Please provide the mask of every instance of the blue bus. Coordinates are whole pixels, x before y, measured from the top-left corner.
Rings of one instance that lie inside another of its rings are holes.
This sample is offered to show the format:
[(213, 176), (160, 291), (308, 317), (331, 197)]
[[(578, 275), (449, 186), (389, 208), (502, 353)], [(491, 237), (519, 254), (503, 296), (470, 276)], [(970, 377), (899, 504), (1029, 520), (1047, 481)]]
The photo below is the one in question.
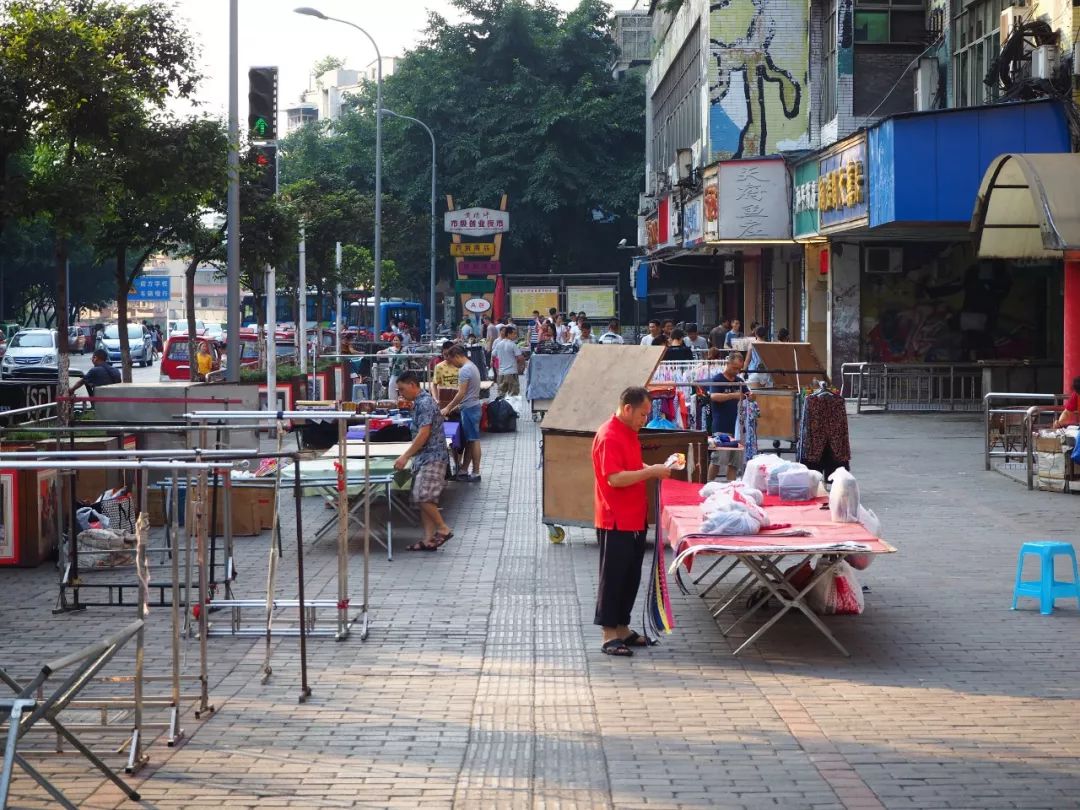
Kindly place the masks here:
[[(388, 332), (392, 325), (404, 322), (410, 330), (414, 328), (423, 332), (426, 326), (424, 308), (421, 303), (398, 298), (387, 298), (380, 301), (379, 333)], [(358, 290), (347, 290), (342, 292), (342, 306), (346, 329), (371, 331), (373, 320), (373, 303), (367, 292)], [(242, 326), (251, 326), (257, 323), (258, 307), (265, 307), (265, 298), (261, 296), (247, 295), (242, 298), (241, 313)], [(296, 300), (293, 296), (279, 293), (276, 299), (277, 323), (296, 323)], [(333, 325), (336, 313), (333, 293), (323, 293), (322, 298), (321, 323)], [(306, 321), (309, 325), (316, 326), (319, 312), (319, 295), (313, 291), (307, 295)]]

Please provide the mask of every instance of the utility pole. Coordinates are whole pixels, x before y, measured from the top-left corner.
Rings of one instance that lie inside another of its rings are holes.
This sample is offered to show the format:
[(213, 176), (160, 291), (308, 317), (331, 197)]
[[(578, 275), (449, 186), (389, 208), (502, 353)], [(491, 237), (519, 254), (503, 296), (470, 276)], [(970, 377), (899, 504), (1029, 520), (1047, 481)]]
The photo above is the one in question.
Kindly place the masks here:
[(299, 246), (299, 297), (298, 327), (299, 349), (300, 355), (299, 359), (301, 375), (307, 375), (307, 338), (306, 334), (307, 322), (306, 316), (307, 310), (306, 275), (306, 237), (305, 228), (302, 224), (300, 230), (301, 236)]
[(238, 48), (238, 0), (230, 0), (229, 13), (229, 110), (228, 133), (229, 144), (228, 161), (227, 226), (227, 377), (229, 382), (239, 382), (240, 368), (240, 290), (239, 175)]
[[(342, 355), (342, 330), (343, 326), (342, 321), (343, 316), (342, 291), (342, 286), (339, 280), (336, 286), (335, 313), (336, 355)], [(342, 251), (342, 246), (341, 242), (337, 242), (335, 248), (335, 264), (337, 272), (337, 277), (341, 279)]]

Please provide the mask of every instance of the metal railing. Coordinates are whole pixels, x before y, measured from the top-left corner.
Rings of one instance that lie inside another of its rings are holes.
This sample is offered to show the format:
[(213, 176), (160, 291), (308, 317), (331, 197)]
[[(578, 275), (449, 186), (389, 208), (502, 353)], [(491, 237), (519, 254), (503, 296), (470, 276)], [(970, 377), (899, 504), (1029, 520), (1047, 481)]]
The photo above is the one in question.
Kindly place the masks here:
[(855, 403), (857, 414), (864, 410), (914, 412), (978, 412), (982, 407), (983, 368), (975, 364), (895, 364), (860, 362), (842, 364), (842, 392), (846, 399)]
[[(1043, 406), (1031, 406), (1024, 413), (1023, 423), (1024, 435), (1027, 441), (1025, 456), (1027, 489), (1034, 490), (1034, 485), (1036, 463), (1035, 443), (1034, 439), (1037, 431), (1044, 426), (1038, 423), (1040, 417), (1046, 415), (1058, 416), (1064, 409), (1063, 405)], [(1068, 491), (1068, 484), (1065, 489)]]
[[(991, 392), (984, 395), (984, 464), (987, 471), (992, 469), (992, 458), (1004, 458), (1007, 463), (1010, 458), (1019, 460), (1028, 458), (1031, 447), (1031, 431), (1028, 427), (1029, 411), (1033, 405), (1058, 406), (1063, 402), (1064, 396), (1053, 394), (1003, 392)], [(1029, 460), (1029, 477), (1030, 481), (1030, 464)]]

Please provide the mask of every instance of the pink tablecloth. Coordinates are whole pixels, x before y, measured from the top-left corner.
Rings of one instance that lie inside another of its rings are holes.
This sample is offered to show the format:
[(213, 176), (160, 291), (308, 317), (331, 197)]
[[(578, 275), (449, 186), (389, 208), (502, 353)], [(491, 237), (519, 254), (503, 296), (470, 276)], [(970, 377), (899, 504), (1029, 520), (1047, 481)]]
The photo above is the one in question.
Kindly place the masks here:
[[(808, 531), (811, 535), (800, 537), (771, 536), (767, 528), (758, 535), (740, 536), (699, 535), (702, 519), (699, 490), (700, 485), (668, 481), (662, 487), (660, 524), (663, 540), (676, 554), (693, 547), (713, 547), (712, 553), (766, 553), (773, 547), (780, 553), (820, 553), (823, 546), (841, 543), (859, 543), (858, 553), (891, 553), (897, 551), (891, 545), (872, 535), (860, 523), (833, 523), (828, 509), (821, 508), (829, 499), (823, 498), (808, 502), (785, 503), (774, 497), (766, 497), (764, 505), (773, 524), (791, 524), (789, 528)], [(689, 555), (684, 562), (685, 569), (690, 570), (693, 557)]]

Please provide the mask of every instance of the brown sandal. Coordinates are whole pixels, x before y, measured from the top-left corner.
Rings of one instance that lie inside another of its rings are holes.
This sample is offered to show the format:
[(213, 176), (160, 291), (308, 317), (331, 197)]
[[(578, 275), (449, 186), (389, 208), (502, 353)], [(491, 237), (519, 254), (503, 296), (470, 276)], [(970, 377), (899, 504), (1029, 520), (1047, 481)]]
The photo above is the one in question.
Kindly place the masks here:
[(444, 534), (436, 532), (433, 537), (434, 544), (436, 548), (440, 547), (455, 536), (452, 530)]
[(432, 544), (430, 545), (424, 542), (418, 542), (406, 547), (406, 550), (411, 551), (428, 551), (432, 552), (438, 550), (439, 546), (438, 544)]

